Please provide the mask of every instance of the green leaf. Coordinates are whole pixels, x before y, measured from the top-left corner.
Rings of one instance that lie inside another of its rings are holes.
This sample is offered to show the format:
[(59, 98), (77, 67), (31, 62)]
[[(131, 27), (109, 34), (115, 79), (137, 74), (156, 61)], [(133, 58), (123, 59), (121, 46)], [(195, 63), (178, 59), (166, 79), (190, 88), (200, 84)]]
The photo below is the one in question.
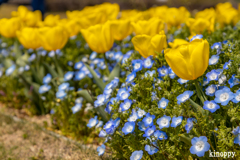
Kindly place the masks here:
[(189, 99), (189, 100), (192, 105), (194, 109), (200, 112), (204, 115), (206, 114), (206, 113), (202, 107), (196, 103), (191, 99)]
[(94, 102), (91, 96), (87, 90), (80, 90), (82, 91), (78, 91), (77, 94), (84, 98), (87, 102), (88, 100), (88, 102), (93, 104)]
[(179, 136), (180, 141), (181, 141), (191, 146), (191, 139), (187, 137), (184, 135), (179, 134), (178, 136)]
[(54, 60), (55, 66), (57, 70), (59, 76), (62, 77), (64, 76), (63, 70), (62, 69), (58, 63), (57, 58), (56, 60), (56, 56), (55, 55)]
[(95, 72), (89, 65), (85, 64), (85, 65), (88, 69), (92, 75), (94, 80), (95, 80), (97, 85), (101, 90), (103, 92), (106, 85), (100, 78), (98, 78), (97, 74)]
[(13, 51), (15, 54), (15, 56), (17, 59), (22, 56), (22, 55), (19, 45), (20, 47), (18, 40), (16, 39), (14, 43), (14, 46)]
[(12, 66), (12, 60), (10, 59), (5, 59), (3, 63), (4, 63), (5, 68), (8, 68)]
[(108, 116), (104, 109), (104, 106), (99, 106), (101, 107), (97, 107), (95, 108), (96, 110), (99, 114), (104, 122), (107, 122), (108, 120)]
[(42, 80), (39, 78), (39, 74), (36, 72), (36, 70), (31, 67), (30, 69), (34, 79), (37, 83), (42, 84)]
[(114, 68), (110, 74), (108, 79), (108, 83), (112, 81), (115, 77), (119, 77), (120, 75), (120, 68), (121, 70), (119, 63), (114, 67)]
[(56, 71), (48, 64), (44, 62), (43, 63), (43, 64), (51, 75), (55, 78), (55, 77), (59, 77)]
[(26, 52), (25, 54), (18, 58), (17, 57), (16, 64), (23, 67), (24, 66), (27, 64), (29, 56)]

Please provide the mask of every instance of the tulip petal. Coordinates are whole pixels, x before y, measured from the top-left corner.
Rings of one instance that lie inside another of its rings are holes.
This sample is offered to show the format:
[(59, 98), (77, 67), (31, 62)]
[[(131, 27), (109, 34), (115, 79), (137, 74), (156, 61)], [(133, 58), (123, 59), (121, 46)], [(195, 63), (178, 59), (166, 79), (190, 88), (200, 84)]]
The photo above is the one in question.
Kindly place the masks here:
[(150, 48), (151, 37), (147, 35), (139, 35), (137, 36), (136, 36), (132, 38), (132, 42), (134, 46), (135, 50), (136, 50), (145, 58), (146, 58), (150, 55), (153, 55), (154, 54), (153, 49), (151, 52), (150, 50), (151, 46)]

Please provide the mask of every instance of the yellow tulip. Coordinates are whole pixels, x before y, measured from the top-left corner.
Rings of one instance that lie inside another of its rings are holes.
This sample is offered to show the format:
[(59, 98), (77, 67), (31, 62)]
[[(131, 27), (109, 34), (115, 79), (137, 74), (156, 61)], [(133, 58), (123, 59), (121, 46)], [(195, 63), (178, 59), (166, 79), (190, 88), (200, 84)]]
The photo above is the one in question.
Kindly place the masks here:
[(156, 54), (156, 52), (161, 53), (161, 51), (165, 48), (167, 48), (166, 35), (165, 36), (164, 31), (161, 31), (160, 33), (153, 36), (145, 35), (138, 35), (132, 38), (132, 42), (134, 46), (135, 50), (136, 50), (145, 58), (146, 58), (152, 55), (153, 56), (157, 55)]
[(30, 49), (36, 49), (42, 46), (41, 45), (39, 38), (38, 30), (39, 30), (38, 28), (34, 28), (26, 27), (19, 31), (17, 31), (17, 37), (20, 42), (25, 48)]
[(99, 25), (92, 26), (86, 29), (82, 29), (81, 32), (86, 41), (91, 49), (96, 52), (99, 53), (104, 53), (110, 50), (113, 45), (114, 41), (112, 33), (111, 34), (110, 24), (111, 23), (107, 22), (103, 24), (97, 24)]
[(182, 45), (190, 43), (185, 40), (181, 39), (174, 39), (174, 41), (173, 42), (169, 42), (170, 47), (172, 48), (176, 48)]
[(69, 34), (70, 37), (75, 36), (80, 32), (80, 26), (77, 20), (72, 19), (72, 20), (65, 19), (61, 19), (59, 25), (64, 26), (67, 30)]
[(214, 31), (214, 18), (213, 18), (209, 20), (202, 18), (195, 19), (191, 18), (189, 18), (186, 23), (187, 25), (190, 29), (191, 33), (198, 34), (202, 34), (204, 30), (206, 30), (210, 32), (210, 31)]
[(7, 19), (5, 18), (1, 19), (0, 22), (1, 26), (0, 24), (0, 34), (5, 37), (7, 38), (11, 38), (16, 37), (16, 32), (21, 29), (21, 20), (19, 18), (15, 17), (13, 18)]
[(203, 18), (210, 21), (213, 17), (214, 20), (216, 17), (216, 13), (214, 9), (212, 8), (208, 8), (202, 11), (197, 12), (195, 16), (195, 19)]
[(133, 29), (136, 35), (141, 35), (143, 34), (151, 36), (158, 34), (160, 31), (164, 29), (164, 25), (163, 21), (158, 18), (154, 17), (156, 18), (152, 18), (149, 20), (141, 20), (137, 22), (133, 22), (131, 23), (133, 27)]
[(49, 51), (56, 50), (63, 48), (67, 42), (69, 37), (69, 35), (66, 28), (61, 26), (56, 26), (54, 27), (44, 27), (39, 29), (39, 37), (41, 41), (41, 44), (43, 48)]
[(220, 3), (216, 5), (216, 16), (217, 22), (219, 22), (221, 27), (223, 27), (224, 24), (230, 24), (235, 18), (236, 17), (238, 16), (238, 11), (234, 8), (233, 8), (231, 3), (227, 2), (225, 3)]
[(52, 27), (56, 26), (59, 22), (60, 20), (60, 16), (59, 15), (55, 15), (49, 14), (51, 15), (46, 16), (43, 22), (39, 23), (40, 28), (41, 27), (46, 27), (44, 26), (48, 27)]
[(186, 45), (182, 45), (177, 48), (170, 49), (166, 49), (164, 53), (165, 57), (166, 60), (168, 64), (176, 74), (177, 75), (181, 78), (187, 80), (192, 80), (196, 79), (202, 75), (203, 75), (206, 70), (208, 66), (209, 58), (209, 43), (205, 40), (200, 39), (196, 39)]
[(120, 14), (120, 16), (121, 14), (120, 19), (128, 19), (135, 16), (141, 12), (139, 11), (134, 9), (132, 10), (122, 10)]
[(131, 34), (133, 30), (132, 29), (131, 22), (128, 20), (113, 20), (115, 21), (110, 21), (111, 29), (113, 36), (114, 39), (117, 40), (122, 40)]

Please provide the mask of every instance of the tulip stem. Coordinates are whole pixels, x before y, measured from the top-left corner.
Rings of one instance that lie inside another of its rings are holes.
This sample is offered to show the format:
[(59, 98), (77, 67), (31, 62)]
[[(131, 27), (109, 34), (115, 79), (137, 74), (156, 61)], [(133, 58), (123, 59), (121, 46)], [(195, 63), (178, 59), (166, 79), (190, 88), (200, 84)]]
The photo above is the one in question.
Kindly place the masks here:
[(194, 80), (194, 82), (196, 89), (197, 94), (203, 105), (204, 105), (204, 100), (205, 102), (206, 98), (200, 86), (199, 85), (199, 84), (197, 80)]

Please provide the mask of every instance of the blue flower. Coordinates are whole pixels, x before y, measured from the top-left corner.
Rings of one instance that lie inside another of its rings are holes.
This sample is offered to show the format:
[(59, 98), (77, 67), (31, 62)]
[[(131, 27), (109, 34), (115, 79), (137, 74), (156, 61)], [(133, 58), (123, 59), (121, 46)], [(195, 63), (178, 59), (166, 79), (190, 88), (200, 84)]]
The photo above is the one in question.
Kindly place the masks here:
[(122, 88), (118, 90), (117, 96), (120, 100), (124, 100), (128, 98), (130, 95), (130, 93), (125, 89), (127, 88)]
[(96, 124), (96, 128), (102, 127), (103, 123), (103, 121), (99, 121), (97, 125)]
[(221, 49), (222, 47), (222, 46), (221, 42), (218, 42), (214, 43), (211, 47), (211, 49)]
[(222, 76), (221, 74), (218, 80), (218, 83), (221, 85), (225, 83), (227, 80), (227, 79), (226, 75), (222, 74)]
[(156, 129), (155, 125), (151, 126), (153, 127), (149, 127), (145, 130), (145, 134), (144, 132), (143, 137), (148, 137), (152, 136)]
[(195, 154), (199, 157), (203, 157), (206, 151), (207, 152), (210, 148), (210, 146), (208, 142), (207, 137), (203, 136), (199, 136), (201, 137), (196, 137), (192, 138), (191, 142), (192, 144), (192, 145), (190, 149), (191, 154)]
[(46, 84), (50, 83), (50, 82), (52, 78), (51, 74), (48, 73), (43, 79), (43, 83)]
[(216, 87), (216, 86), (212, 84), (213, 85), (211, 85), (206, 88), (206, 93), (205, 91), (206, 95), (210, 96), (214, 96), (215, 93), (217, 88)]
[(235, 128), (234, 128), (232, 132), (235, 136), (236, 135), (240, 134), (240, 130), (239, 126)]
[(75, 98), (75, 103), (78, 104), (78, 103), (82, 103), (83, 99), (84, 98), (80, 97), (76, 99)]
[(157, 69), (158, 72), (160, 77), (163, 77), (169, 74), (167, 73), (169, 72), (167, 67), (166, 66), (162, 66), (162, 67)]
[(17, 66), (13, 64), (12, 66), (7, 69), (5, 73), (7, 76), (11, 75), (14, 71), (16, 67)]
[(97, 53), (96, 52), (92, 52), (89, 58), (91, 60), (95, 59), (97, 57)]
[(218, 76), (220, 73), (215, 70), (211, 70), (211, 71), (206, 74), (206, 75), (208, 82), (212, 81), (213, 80), (218, 80)]
[(138, 128), (140, 131), (144, 131), (148, 128), (143, 124), (145, 123), (141, 121), (136, 124), (138, 124)]
[(168, 128), (170, 125), (170, 123), (171, 117), (169, 116), (164, 115), (164, 116), (158, 119), (157, 120), (157, 124), (158, 124), (160, 129), (164, 128)]
[(142, 121), (144, 122), (144, 124), (146, 127), (154, 125), (153, 124), (153, 120), (155, 119), (155, 115), (152, 115), (149, 113), (148, 112)]
[(132, 60), (133, 71), (135, 72), (139, 72), (138, 71), (142, 70), (142, 60), (140, 59), (136, 59), (138, 60)]
[(126, 122), (124, 125), (123, 129), (122, 127), (122, 132), (126, 135), (133, 132), (135, 128), (135, 122)]
[(125, 101), (121, 103), (120, 106), (122, 111), (126, 111), (127, 110), (131, 107), (132, 103), (132, 100), (126, 99), (127, 100), (123, 100)]
[(164, 98), (165, 97), (161, 98), (161, 99), (158, 103), (158, 108), (160, 108), (165, 109), (167, 106), (169, 102), (169, 100)]
[(104, 126), (103, 128), (106, 132), (108, 134), (113, 134), (115, 130), (114, 120), (113, 122), (113, 120), (109, 120)]
[(86, 76), (86, 73), (83, 71), (77, 71), (79, 72), (75, 72), (75, 76), (74, 80), (77, 81), (81, 80), (82, 79)]
[(209, 84), (208, 80), (205, 78), (203, 78), (203, 86), (207, 86), (205, 85)]
[(212, 55), (212, 56), (209, 60), (209, 65), (213, 65), (217, 64), (219, 60), (219, 56), (217, 55)]
[(143, 155), (143, 151), (141, 150), (137, 151), (135, 151), (131, 154), (130, 159), (131, 160), (141, 160), (141, 159)]
[(74, 104), (76, 105), (71, 108), (71, 109), (73, 113), (74, 114), (81, 110), (82, 106), (82, 104), (80, 103), (76, 103), (78, 104)]
[(231, 64), (231, 60), (230, 59), (227, 63), (226, 61), (223, 67), (223, 69), (228, 69)]
[(97, 117), (98, 118), (96, 115), (95, 117), (90, 119), (88, 125), (87, 123), (87, 127), (91, 128), (97, 125), (98, 121)]
[(238, 90), (234, 95), (234, 99), (233, 97), (232, 102), (236, 103), (240, 102), (240, 90)]
[(154, 132), (154, 136), (159, 140), (166, 140), (168, 138), (167, 134), (163, 131), (158, 130)]
[(70, 71), (68, 71), (64, 76), (64, 81), (68, 81), (71, 80), (74, 74), (74, 72)]
[(129, 122), (135, 122), (138, 118), (137, 112), (133, 109), (132, 108), (132, 113), (128, 119)]
[(240, 146), (240, 134), (238, 134), (234, 139), (234, 144), (239, 144)]
[(179, 78), (178, 81), (180, 84), (184, 84), (188, 82), (190, 80), (185, 80), (181, 78)]
[(169, 73), (169, 77), (172, 79), (173, 79), (177, 76), (176, 75), (170, 67), (168, 69)]
[(230, 89), (228, 87), (224, 87), (224, 88), (215, 92), (215, 97), (214, 101), (218, 103), (222, 103), (220, 104), (224, 106), (226, 105), (230, 102), (229, 101), (233, 99), (234, 97), (234, 93), (232, 93)]
[(196, 39), (202, 39), (203, 37), (204, 36), (200, 34), (196, 34), (198, 35), (193, 36), (190, 41), (190, 42)]
[(51, 88), (51, 86), (46, 84), (45, 84), (39, 87), (39, 93), (42, 94), (50, 90)]
[(233, 76), (228, 80), (228, 82), (230, 86), (230, 88), (231, 88), (236, 85), (239, 84), (239, 79), (235, 78), (235, 74), (231, 75)]
[(56, 94), (56, 96), (58, 99), (62, 99), (67, 95), (63, 90), (59, 90)]
[(220, 106), (219, 105), (214, 102), (216, 101), (211, 100), (213, 101), (205, 101), (204, 104), (203, 109), (208, 110), (212, 113), (213, 113), (218, 109), (220, 109)]
[(182, 122), (183, 118), (182, 116), (176, 117), (174, 116), (172, 119), (171, 127), (177, 128), (175, 127), (179, 126)]
[(187, 125), (186, 123), (185, 128), (188, 134), (192, 129), (194, 124), (193, 122), (197, 123), (196, 122), (198, 121), (194, 118), (188, 118), (187, 121)]
[(103, 138), (104, 137), (108, 134), (103, 130), (101, 130), (99, 134), (99, 137)]
[(152, 59), (150, 58), (152, 57), (149, 57), (143, 60), (143, 64), (144, 68), (148, 68), (148, 69), (152, 67), (153, 63)]
[(184, 93), (179, 95), (178, 97), (177, 95), (177, 100), (178, 100), (177, 102), (180, 106), (180, 104), (185, 102), (192, 96), (194, 92), (192, 91), (185, 91)]
[(157, 93), (155, 92), (151, 92), (151, 95), (152, 101), (158, 100)]
[(80, 69), (84, 66), (83, 62), (80, 61), (80, 62), (75, 63), (74, 68), (74, 69), (78, 69), (79, 70)]
[(101, 156), (104, 154), (105, 150), (105, 148), (106, 148), (104, 144), (103, 144), (97, 148), (98, 155)]
[(114, 54), (113, 59), (114, 60), (117, 62), (118, 62), (122, 59), (123, 55), (121, 51), (118, 51)]
[(28, 59), (29, 62), (31, 62), (35, 60), (36, 58), (36, 54), (34, 52)]
[(104, 105), (107, 101), (106, 96), (105, 94), (102, 94), (97, 96), (97, 100), (95, 101), (94, 102), (94, 106), (97, 107)]
[(128, 75), (126, 79), (126, 83), (129, 83), (133, 81), (136, 76), (136, 74), (137, 73), (133, 72), (132, 73)]
[(58, 90), (63, 90), (63, 91), (68, 89), (70, 84), (68, 83), (62, 83), (62, 84), (58, 86)]
[(147, 151), (149, 155), (152, 155), (158, 152), (158, 150), (156, 142), (154, 142), (150, 145), (145, 145), (145, 150)]
[(143, 117), (145, 114), (146, 116), (146, 112), (143, 110), (139, 108), (137, 112), (138, 118), (139, 119)]
[(153, 77), (153, 75), (157, 72), (155, 70), (151, 71), (148, 70), (147, 73), (146, 71), (144, 75), (146, 79), (148, 76)]

